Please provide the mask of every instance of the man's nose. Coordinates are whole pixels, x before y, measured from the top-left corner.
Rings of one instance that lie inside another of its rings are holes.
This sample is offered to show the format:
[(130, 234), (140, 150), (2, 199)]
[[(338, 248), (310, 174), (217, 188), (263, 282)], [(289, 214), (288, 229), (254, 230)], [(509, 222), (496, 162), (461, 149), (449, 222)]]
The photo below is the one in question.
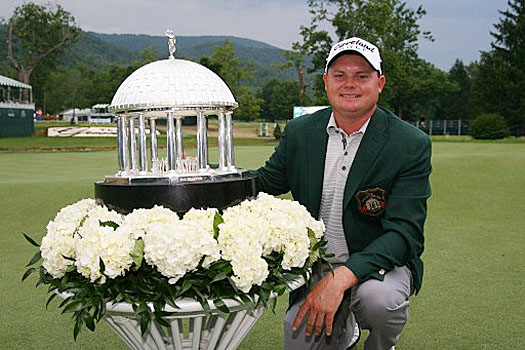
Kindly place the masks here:
[(356, 77), (348, 76), (344, 81), (344, 86), (347, 87), (353, 87), (357, 86), (357, 81)]

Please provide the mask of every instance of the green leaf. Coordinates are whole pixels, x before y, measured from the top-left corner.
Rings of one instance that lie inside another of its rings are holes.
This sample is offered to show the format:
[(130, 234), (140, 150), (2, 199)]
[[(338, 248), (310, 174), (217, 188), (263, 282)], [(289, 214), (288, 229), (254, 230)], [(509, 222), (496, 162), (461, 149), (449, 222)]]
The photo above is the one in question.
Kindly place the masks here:
[(310, 246), (312, 246), (318, 241), (315, 235), (315, 233), (312, 229), (308, 228), (307, 227), (308, 235), (308, 236), (310, 240)]
[(143, 258), (144, 242), (142, 239), (138, 239), (135, 243), (134, 247), (131, 254), (134, 263), (134, 267), (133, 270), (137, 271), (140, 267), (142, 264)]
[(170, 324), (164, 319), (162, 315), (159, 315), (155, 313), (154, 318), (155, 322), (164, 327), (170, 328)]
[(29, 276), (36, 270), (38, 269), (35, 268), (31, 268), (27, 270), (22, 277), (22, 281), (23, 281)]
[(218, 310), (224, 313), (230, 313), (230, 311), (228, 307), (226, 305), (222, 299), (221, 299), (218, 298), (213, 300), (214, 305), (216, 306)]
[(226, 279), (228, 277), (226, 273), (222, 273), (222, 272), (218, 274), (217, 274), (210, 283), (212, 283)]
[(57, 294), (54, 292), (52, 292), (52, 293), (48, 299), (46, 303), (46, 310), (47, 308), (50, 303), (58, 294)]
[(103, 221), (99, 220), (99, 225), (102, 227), (111, 227), (115, 230), (120, 226), (116, 223), (112, 221), (107, 221), (101, 222)]
[(214, 235), (214, 239), (217, 239), (219, 235), (219, 225), (225, 221), (219, 213), (216, 213), (214, 217), (213, 225)]
[(40, 245), (34, 240), (29, 236), (27, 234), (23, 233), (22, 233), (26, 240), (33, 245), (37, 247), (40, 247)]
[(276, 313), (275, 311), (277, 303), (277, 298), (275, 297), (270, 299), (270, 303), (269, 307), (271, 311), (275, 314)]
[(262, 289), (264, 290), (271, 291), (273, 289), (271, 284), (267, 282), (263, 282), (261, 286)]
[(313, 264), (319, 260), (320, 256), (319, 250), (313, 250), (313, 248), (310, 252), (306, 265), (309, 268), (313, 266)]
[(240, 294), (239, 291), (234, 282), (231, 278), (231, 277), (228, 276), (228, 280), (230, 284), (234, 290), (236, 294)]
[(67, 273), (71, 272), (76, 271), (76, 267), (75, 265), (71, 265), (67, 267), (66, 272)]
[[(151, 311), (147, 307), (146, 305), (146, 309), (147, 311), (139, 313), (137, 315), (139, 319), (141, 331), (142, 336), (143, 335), (147, 332), (151, 318)], [(144, 305), (146, 304), (142, 303), (140, 303)]]
[(104, 275), (105, 269), (105, 265), (101, 257), (99, 257), (99, 272), (103, 275)]
[(244, 294), (242, 294), (239, 296), (241, 300), (244, 304), (249, 304), (253, 303), (252, 299)]
[(27, 267), (28, 267), (34, 264), (40, 260), (41, 258), (41, 253), (39, 250), (33, 257), (30, 261), (26, 266)]
[(74, 300), (76, 301), (72, 301), (65, 306), (62, 312), (63, 313), (73, 312), (77, 312), (81, 311), (84, 307), (84, 306), (83, 302), (79, 300)]
[(276, 286), (275, 285), (274, 290), (279, 296), (285, 293), (287, 289), (287, 285), (285, 284), (280, 284)]
[(83, 324), (82, 318), (78, 316), (77, 316), (74, 328), (74, 340), (76, 341), (77, 338)]
[(90, 312), (83, 312), (82, 315), (82, 319), (86, 326), (89, 330), (94, 331), (95, 329), (95, 324), (93, 318), (89, 313)]
[(182, 295), (192, 287), (192, 283), (191, 280), (185, 278), (182, 284), (182, 288), (179, 294)]
[(146, 303), (145, 302), (141, 302), (134, 310), (137, 314), (148, 313), (146, 312), (150, 311)]
[(74, 258), (68, 257), (62, 254), (62, 257), (66, 260), (67, 260), (75, 262), (76, 260)]

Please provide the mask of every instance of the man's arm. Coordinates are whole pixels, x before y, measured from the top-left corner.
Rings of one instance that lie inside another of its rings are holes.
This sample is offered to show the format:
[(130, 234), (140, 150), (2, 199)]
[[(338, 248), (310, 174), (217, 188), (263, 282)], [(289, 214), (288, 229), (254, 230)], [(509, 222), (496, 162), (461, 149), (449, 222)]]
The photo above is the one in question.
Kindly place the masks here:
[(285, 128), (280, 141), (271, 157), (266, 161), (265, 165), (256, 171), (257, 176), (257, 190), (263, 192), (274, 195), (278, 195), (286, 193), (290, 190), (286, 174), (287, 160), (286, 162), (287, 150), (287, 129)]

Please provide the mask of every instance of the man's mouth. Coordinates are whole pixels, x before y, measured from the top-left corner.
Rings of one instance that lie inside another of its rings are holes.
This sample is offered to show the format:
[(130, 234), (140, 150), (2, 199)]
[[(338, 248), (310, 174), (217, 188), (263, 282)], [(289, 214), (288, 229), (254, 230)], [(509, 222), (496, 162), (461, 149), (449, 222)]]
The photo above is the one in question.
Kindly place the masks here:
[(340, 94), (340, 96), (344, 98), (348, 98), (353, 99), (358, 98), (361, 96), (357, 94)]

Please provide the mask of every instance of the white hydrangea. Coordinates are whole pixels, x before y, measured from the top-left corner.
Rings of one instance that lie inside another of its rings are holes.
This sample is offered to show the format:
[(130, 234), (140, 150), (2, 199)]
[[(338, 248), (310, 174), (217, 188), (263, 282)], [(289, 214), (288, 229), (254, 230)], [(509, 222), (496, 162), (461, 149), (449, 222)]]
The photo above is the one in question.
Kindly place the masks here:
[(86, 214), (92, 209), (98, 207), (94, 199), (88, 198), (90, 199), (83, 199), (73, 204), (67, 206), (61, 209), (57, 214), (54, 220), (56, 222), (67, 222), (77, 226), (78, 227)]
[[(130, 267), (133, 261), (131, 255), (135, 242), (131, 235), (128, 231), (117, 228), (116, 230), (110, 226), (101, 226), (101, 223), (109, 221), (113, 222), (119, 226), (122, 222), (122, 216), (114, 211), (111, 211), (104, 207), (98, 207), (93, 209), (89, 212), (85, 221), (78, 231), (79, 238), (75, 244), (76, 265), (77, 271), (92, 282), (105, 283), (107, 277), (112, 278), (123, 275)], [(100, 271), (100, 260), (102, 260), (105, 267), (103, 274)]]
[(150, 225), (155, 223), (171, 225), (176, 225), (179, 220), (178, 215), (170, 209), (157, 205), (150, 209), (136, 209), (131, 213), (125, 216), (124, 220), (121, 227), (131, 233), (134, 239), (142, 238), (146, 233)]
[(281, 199), (261, 192), (255, 201), (252, 201), (252, 212), (261, 217), (265, 217), (270, 218), (270, 229), (267, 236), (267, 241), (264, 248), (264, 253), (268, 254), (274, 251), (283, 253), (283, 259), (281, 266), (285, 269), (290, 269), (294, 267), (303, 267), (310, 253), (310, 240), (308, 236), (308, 227), (314, 232), (316, 239), (320, 239), (323, 236), (325, 228), (323, 222), (315, 220), (310, 214), (304, 206), (297, 202)]
[[(192, 208), (183, 216), (183, 221), (187, 221), (194, 222), (207, 231), (210, 237), (214, 238), (214, 222), (215, 216), (218, 212), (217, 208), (199, 209)], [(207, 254), (202, 264), (203, 268), (208, 268), (211, 264), (221, 258), (220, 249), (217, 243), (216, 249), (212, 250), (212, 254)]]
[(209, 233), (206, 229), (197, 223), (187, 220), (182, 220), (174, 225), (159, 223), (154, 223), (149, 226), (147, 234), (144, 235), (144, 258), (147, 263), (157, 268), (160, 273), (169, 278), (169, 282), (173, 284), (188, 272), (196, 269), (203, 257), (216, 255), (218, 251), (217, 241)]
[(268, 275), (268, 267), (266, 261), (262, 258), (263, 246), (265, 239), (266, 230), (260, 226), (265, 223), (253, 215), (250, 215), (250, 209), (247, 200), (239, 205), (226, 209), (223, 215), (224, 222), (218, 226), (220, 231), (218, 239), (223, 259), (231, 262), (234, 273), (233, 280), (238, 288), (247, 294), (253, 285), (261, 285)]
[(183, 220), (188, 221), (196, 222), (209, 232), (213, 236), (214, 231), (213, 226), (215, 216), (218, 212), (217, 208), (199, 209), (192, 208), (183, 216)]
[(89, 211), (97, 207), (95, 200), (91, 199), (84, 199), (62, 208), (53, 220), (49, 222), (46, 228), (46, 234), (43, 238), (40, 248), (43, 262), (42, 264), (46, 271), (55, 278), (60, 278), (64, 276), (68, 267), (74, 263), (73, 261), (64, 258), (64, 257), (75, 258), (74, 246), (79, 237), (75, 233), (82, 221)]
[(223, 259), (230, 261), (233, 267), (236, 286), (244, 292), (248, 292), (253, 285), (261, 285), (268, 275), (268, 265), (262, 257), (275, 252), (283, 253), (283, 258), (281, 265), (284, 269), (290, 269), (294, 267), (303, 267), (309, 256), (311, 243), (308, 234), (308, 228), (313, 230), (317, 239), (321, 238), (324, 233), (324, 224), (320, 221), (316, 221), (303, 206), (296, 202), (281, 199), (262, 193), (254, 200), (247, 200), (236, 206), (226, 209), (223, 215), (224, 223), (220, 225), (219, 242)]

